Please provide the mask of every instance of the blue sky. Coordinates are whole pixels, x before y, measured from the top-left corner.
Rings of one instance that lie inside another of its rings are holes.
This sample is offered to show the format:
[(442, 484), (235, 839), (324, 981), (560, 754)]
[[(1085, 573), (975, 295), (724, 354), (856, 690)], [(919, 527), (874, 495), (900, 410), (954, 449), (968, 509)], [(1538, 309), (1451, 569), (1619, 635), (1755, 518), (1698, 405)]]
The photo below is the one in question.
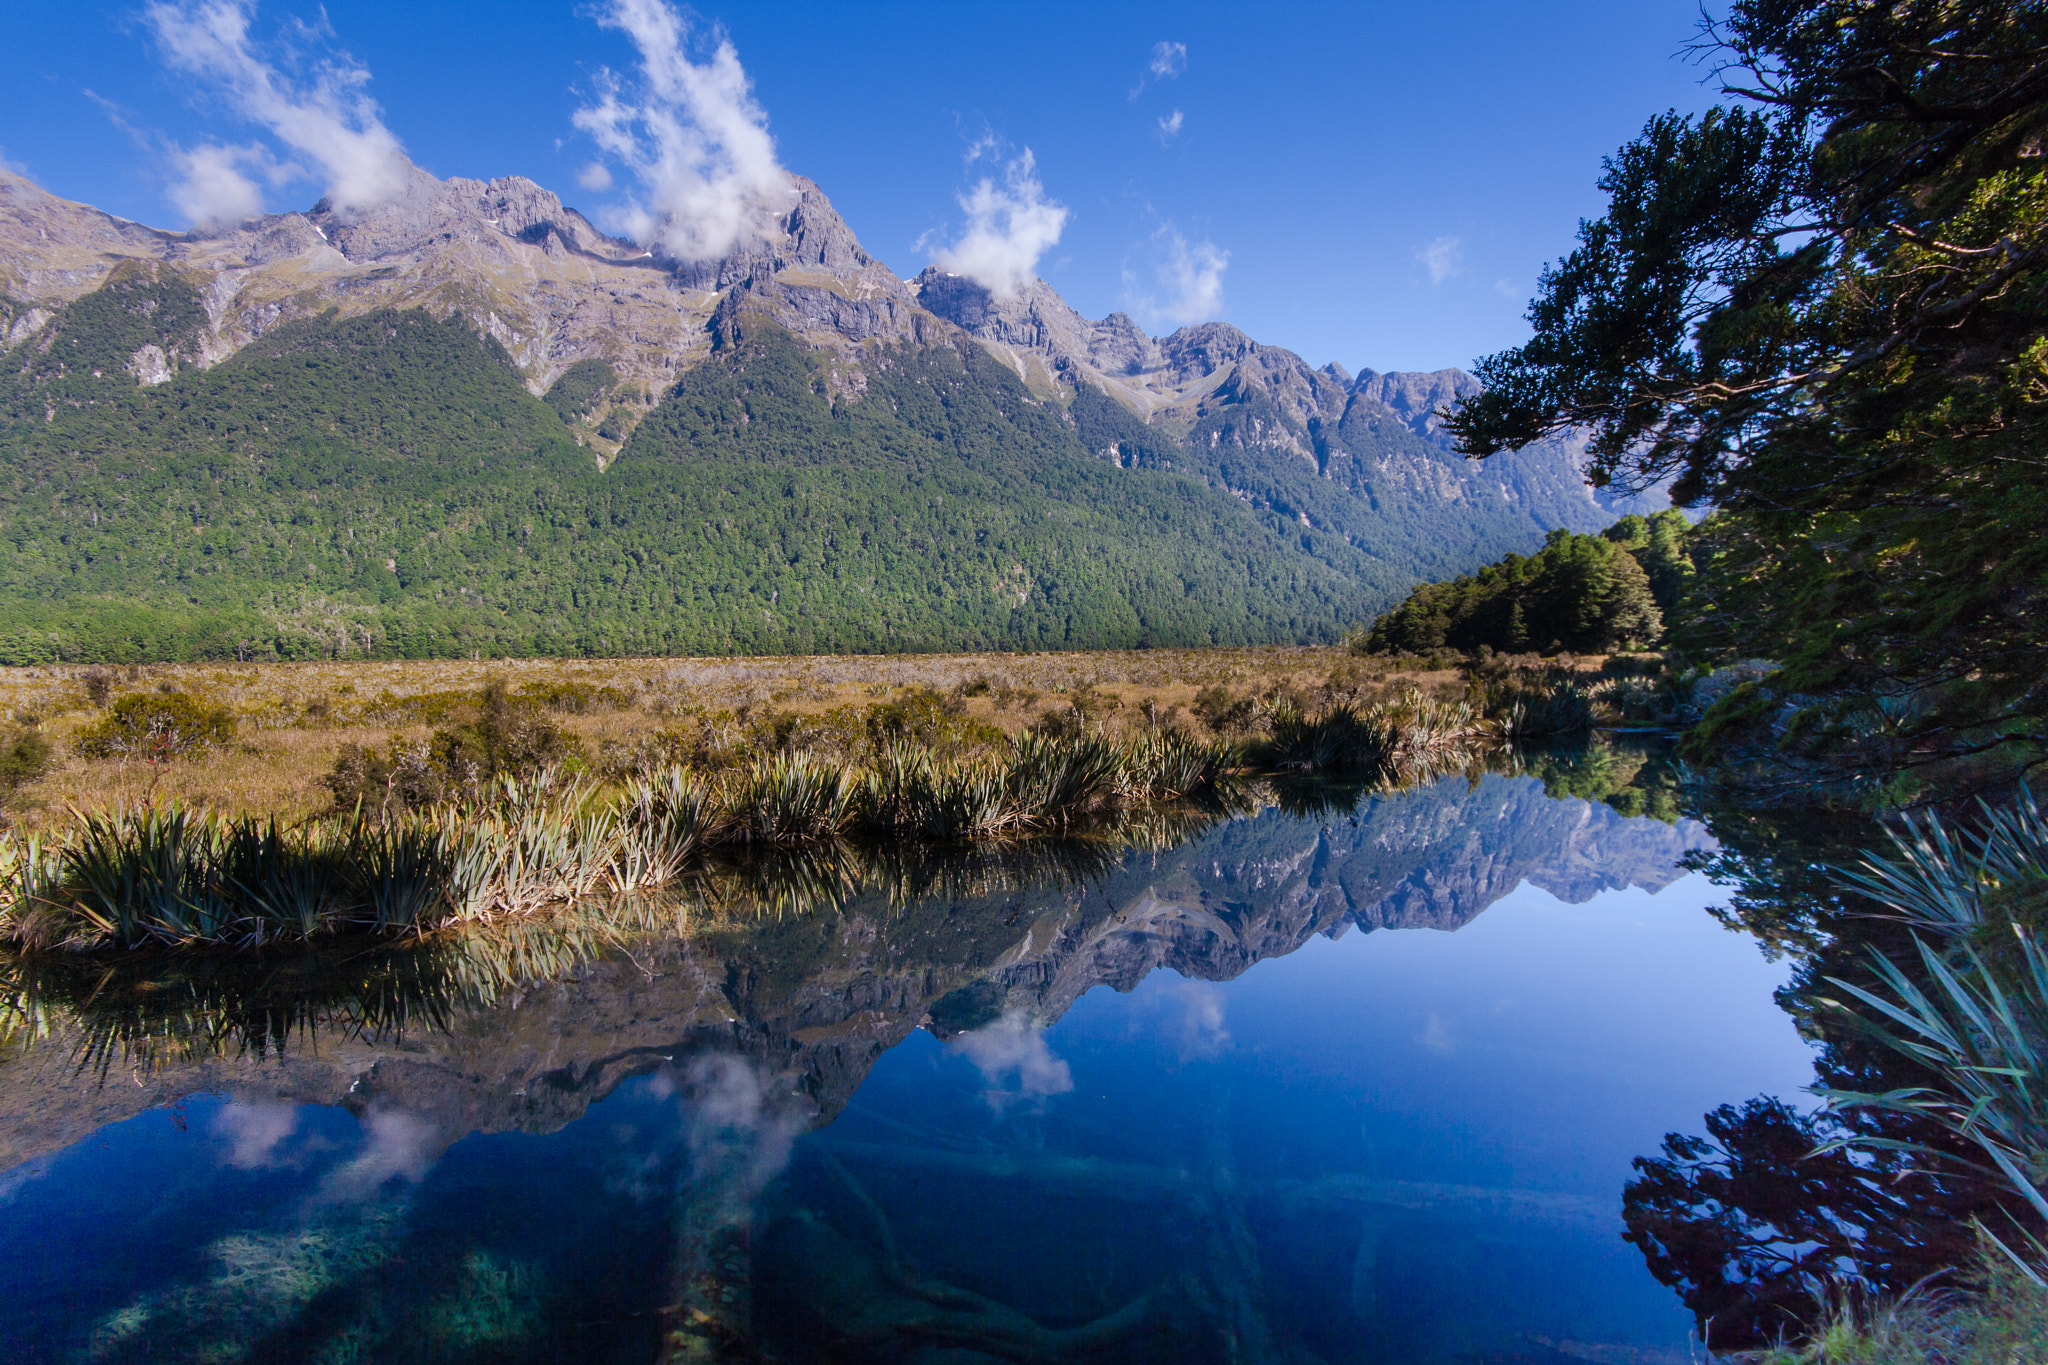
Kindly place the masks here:
[[(1714, 93), (1681, 51), (1697, 30), (1696, 0), (1438, 4), (714, 4), (693, 11), (687, 54), (707, 70), (721, 28), (743, 66), (781, 166), (818, 181), (871, 252), (906, 276), (961, 242), (973, 219), (960, 200), (988, 178), (999, 227), (1059, 231), (1034, 268), (1089, 317), (1125, 308), (1158, 333), (1192, 317), (1218, 316), (1310, 360), (1386, 370), (1466, 365), (1525, 336), (1522, 312), (1541, 266), (1569, 248), (1578, 219), (1599, 212), (1598, 163), (1657, 110), (1706, 106)], [(578, 183), (601, 154), (578, 110), (597, 107), (607, 67), (633, 88), (640, 55), (622, 30), (597, 21), (617, 0), (469, 5), (342, 0), (319, 6), (265, 0), (251, 7), (248, 50), (288, 88), (312, 89), (325, 68), (332, 89), (374, 102), (373, 116), (414, 161), (441, 176), (527, 175), (614, 227), (632, 179), (615, 157), (610, 191)], [(13, 7), (0, 57), (0, 156), (57, 193), (157, 225), (183, 227), (175, 156), (228, 146), (269, 210), (309, 206), (323, 191), (322, 174), (215, 79), (176, 64), (164, 41), (164, 4), (86, 2)]]

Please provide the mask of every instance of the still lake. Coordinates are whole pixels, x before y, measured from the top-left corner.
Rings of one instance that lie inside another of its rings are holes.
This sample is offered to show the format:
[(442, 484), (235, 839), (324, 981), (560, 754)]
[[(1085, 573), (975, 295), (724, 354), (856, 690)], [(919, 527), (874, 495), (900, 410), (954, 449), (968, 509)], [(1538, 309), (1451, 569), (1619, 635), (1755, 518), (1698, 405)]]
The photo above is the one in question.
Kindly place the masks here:
[(1773, 998), (1789, 970), (1713, 915), (1725, 893), (1680, 861), (1713, 845), (1705, 830), (1550, 794), (1535, 778), (1489, 774), (1229, 819), (1163, 847), (953, 864), (925, 876), (834, 870), (827, 904), (673, 908), (674, 928), (563, 944), (520, 940), (481, 977), (470, 959), (394, 978), (383, 955), (321, 962), (316, 1005), (280, 1013), (272, 1003), (303, 962), (95, 983), (8, 968), (40, 1022), (0, 1063), (0, 1352), (9, 1361), (269, 1361), (1304, 1362), (1684, 1362), (1696, 1357), (1689, 1316), (1620, 1234), (1630, 1163), (1732, 1096), (1802, 1094), (1814, 1056)]

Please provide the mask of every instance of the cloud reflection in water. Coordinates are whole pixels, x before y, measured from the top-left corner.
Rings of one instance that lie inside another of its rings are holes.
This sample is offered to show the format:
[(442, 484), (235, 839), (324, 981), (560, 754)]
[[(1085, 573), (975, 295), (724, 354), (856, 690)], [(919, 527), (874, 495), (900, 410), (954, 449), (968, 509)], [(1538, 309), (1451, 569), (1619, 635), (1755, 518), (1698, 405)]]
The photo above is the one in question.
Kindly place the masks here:
[(1040, 1102), (1048, 1096), (1070, 1092), (1075, 1087), (1068, 1063), (1053, 1056), (1045, 1041), (1043, 1027), (1033, 1024), (1021, 1009), (1010, 1009), (988, 1024), (955, 1038), (950, 1046), (974, 1064), (988, 1084), (983, 1096), (992, 1109), (1000, 1113), (1017, 1101)]

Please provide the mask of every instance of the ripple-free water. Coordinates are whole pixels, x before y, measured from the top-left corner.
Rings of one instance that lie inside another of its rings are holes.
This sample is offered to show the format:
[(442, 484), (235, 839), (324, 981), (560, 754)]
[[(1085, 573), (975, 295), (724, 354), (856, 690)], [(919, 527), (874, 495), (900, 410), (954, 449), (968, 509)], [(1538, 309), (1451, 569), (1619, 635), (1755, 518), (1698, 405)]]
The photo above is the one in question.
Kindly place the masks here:
[(1366, 799), (1351, 820), (1295, 820), (1270, 811), (1092, 881), (909, 906), (857, 898), (840, 911), (633, 953), (399, 1041), (326, 1037), (311, 1054), (82, 1076), (33, 1050), (0, 1068), (0, 1116), (14, 1164), (0, 1178), (0, 1340), (8, 1360), (673, 1360), (898, 1361), (1680, 1362), (1691, 1358), (1688, 1317), (1621, 1236), (1621, 1192), (1632, 1160), (1732, 1096), (1799, 1093), (1812, 1056), (1772, 997), (1786, 972), (1709, 913), (1722, 892), (1674, 863), (1700, 836), (1497, 777)]

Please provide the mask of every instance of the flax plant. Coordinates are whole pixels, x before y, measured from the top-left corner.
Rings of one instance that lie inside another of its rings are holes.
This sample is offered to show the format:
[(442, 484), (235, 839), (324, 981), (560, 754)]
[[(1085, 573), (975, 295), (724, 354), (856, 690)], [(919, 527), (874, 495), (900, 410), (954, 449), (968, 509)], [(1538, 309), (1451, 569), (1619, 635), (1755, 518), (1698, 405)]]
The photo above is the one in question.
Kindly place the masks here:
[(435, 909), (468, 902), (479, 874), (474, 853), (465, 845), (459, 825), (451, 818), (418, 817), (376, 825), (358, 821), (351, 832), (348, 848), (349, 877), (359, 896), (360, 912), (369, 927), (382, 932), (408, 931), (434, 918)]
[(728, 778), (720, 793), (723, 809), (722, 836), (737, 842), (786, 843), (832, 838), (844, 831), (855, 813), (856, 780), (846, 770), (804, 753), (779, 753), (756, 761)]
[(76, 841), (62, 851), (64, 889), (81, 926), (123, 946), (152, 941), (175, 944), (225, 936), (237, 922), (236, 906), (215, 875), (221, 832), (216, 819), (173, 805), (168, 807), (144, 806), (116, 814), (85, 813), (80, 816)]
[(1188, 798), (1212, 790), (1245, 761), (1243, 751), (1236, 745), (1221, 742), (1205, 745), (1178, 731), (1158, 731), (1143, 737), (1134, 753), (1135, 765), (1147, 794), (1165, 800)]
[(1065, 829), (1114, 803), (1127, 784), (1132, 764), (1131, 750), (1103, 735), (1083, 735), (1072, 738), (1054, 738), (1027, 731), (1014, 739), (1007, 780), (1008, 792), (1023, 818), (1041, 827)]
[(1265, 755), (1270, 766), (1281, 771), (1350, 771), (1381, 768), (1391, 762), (1399, 744), (1399, 734), (1378, 707), (1363, 716), (1350, 705), (1338, 705), (1312, 717), (1291, 706), (1276, 707), (1268, 720), (1271, 737)]
[(690, 769), (676, 765), (628, 782), (621, 804), (620, 839), (614, 874), (616, 889), (624, 893), (672, 882), (702, 849), (710, 832), (712, 795), (707, 784)]
[[(2016, 886), (2042, 884), (2048, 873), (2048, 829), (2030, 792), (2023, 791), (2007, 809), (1985, 808), (1978, 829), (1952, 833), (1937, 815), (1905, 819), (1891, 834), (1893, 857), (1867, 853), (1860, 867), (1839, 872), (1840, 881), (1890, 909), (1896, 917), (1936, 937), (1913, 936), (1921, 971), (1916, 976), (1882, 953), (1873, 955), (1876, 991), (1831, 976), (1828, 981), (1872, 1013), (1860, 1020), (1872, 1037), (1934, 1072), (1936, 1084), (1873, 1094), (1833, 1090), (1819, 1092), (1833, 1105), (1909, 1113), (1928, 1119), (1975, 1146), (1987, 1160), (1973, 1168), (2009, 1189), (2043, 1223), (2048, 1223), (2048, 955), (2028, 925), (2009, 918), (2001, 927), (1987, 913), (1987, 900)], [(1986, 1227), (1985, 1234), (2037, 1286), (2048, 1286), (2048, 1246), (2016, 1224), (2025, 1251), (2015, 1250)], [(1847, 1138), (1842, 1143), (1920, 1151), (1912, 1144), (1877, 1138)], [(2016, 950), (2009, 959), (1987, 951), (2009, 930)]]
[(229, 823), (221, 837), (218, 851), (220, 880), (232, 894), (253, 943), (280, 936), (308, 938), (328, 927), (331, 919), (344, 910), (350, 849), (345, 837), (338, 837), (332, 822), (316, 822), (298, 831), (290, 831), (274, 818), (267, 821), (242, 820)]
[(1985, 924), (1985, 897), (2048, 882), (2048, 823), (2030, 789), (2023, 787), (2009, 806), (1996, 807), (1980, 801), (1976, 828), (1953, 831), (1936, 815), (1904, 814), (1888, 833), (1893, 856), (1866, 853), (1859, 866), (1838, 873), (1844, 884), (1886, 906), (1912, 925), (1950, 934)]
[[(714, 900), (785, 910), (841, 903), (857, 867), (842, 842), (915, 839), (924, 849), (966, 839), (1007, 845), (1034, 836), (1120, 838), (1119, 848), (1164, 848), (1248, 797), (1248, 763), (1289, 771), (1371, 771), (1380, 779), (1473, 756), (1488, 738), (1468, 709), (1411, 695), (1361, 712), (1344, 704), (1312, 717), (1283, 707), (1272, 713), (1273, 741), (1256, 750), (1198, 742), (1172, 727), (1136, 734), (1024, 731), (997, 750), (955, 754), (898, 734), (878, 740), (865, 769), (793, 746), (706, 775), (679, 763), (633, 778), (611, 799), (588, 777), (554, 766), (467, 787), (460, 803), (370, 818), (363, 810), (290, 824), (145, 804), (121, 812), (80, 814), (64, 840), (0, 843), (0, 935), (21, 946), (88, 948), (206, 941), (254, 946), (348, 931), (401, 935), (614, 903), (623, 897), (688, 885)], [(727, 845), (780, 850), (774, 858), (718, 855)]]

